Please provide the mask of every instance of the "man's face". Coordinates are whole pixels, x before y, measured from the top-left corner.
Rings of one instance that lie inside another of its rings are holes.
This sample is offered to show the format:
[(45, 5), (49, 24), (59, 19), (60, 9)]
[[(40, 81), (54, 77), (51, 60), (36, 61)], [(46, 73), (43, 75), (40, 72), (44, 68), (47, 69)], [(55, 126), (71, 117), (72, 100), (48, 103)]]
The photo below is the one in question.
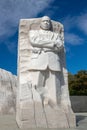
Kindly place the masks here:
[(45, 19), (41, 21), (41, 28), (44, 30), (49, 30), (51, 27), (51, 21), (47, 19)]

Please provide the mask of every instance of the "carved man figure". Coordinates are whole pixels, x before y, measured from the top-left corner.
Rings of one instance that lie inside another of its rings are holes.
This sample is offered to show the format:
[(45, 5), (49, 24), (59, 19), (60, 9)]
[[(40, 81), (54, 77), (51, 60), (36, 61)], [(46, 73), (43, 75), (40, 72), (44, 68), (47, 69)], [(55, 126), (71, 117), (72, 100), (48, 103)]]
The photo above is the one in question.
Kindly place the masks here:
[(53, 102), (57, 104), (58, 102), (58, 98), (57, 96), (59, 92), (60, 94), (60, 81), (59, 76), (61, 72), (61, 67), (59, 54), (60, 52), (63, 48), (63, 42), (59, 34), (52, 31), (52, 24), (50, 18), (46, 16), (44, 16), (41, 21), (40, 28), (40, 30), (33, 30), (29, 31), (29, 38), (31, 46), (31, 50), (30, 48), (31, 53), (30, 58), (29, 70), (31, 73), (32, 77), (31, 82), (33, 87), (34, 86), (35, 88), (45, 100), (44, 99), (44, 104), (49, 102), (48, 98), (49, 99), (53, 101)]
[(65, 59), (64, 44), (63, 37), (64, 39), (63, 32), (63, 25), (60, 23), (56, 21), (51, 20), (49, 17), (45, 16), (41, 18), (28, 19), (24, 19), (20, 20), (19, 38), (18, 51), (18, 83), (17, 96), (16, 119), (19, 127), (22, 128), (70, 128), (75, 127), (76, 123), (75, 122), (75, 116), (73, 112), (72, 111), (69, 97), (68, 88), (67, 72), (66, 68)]

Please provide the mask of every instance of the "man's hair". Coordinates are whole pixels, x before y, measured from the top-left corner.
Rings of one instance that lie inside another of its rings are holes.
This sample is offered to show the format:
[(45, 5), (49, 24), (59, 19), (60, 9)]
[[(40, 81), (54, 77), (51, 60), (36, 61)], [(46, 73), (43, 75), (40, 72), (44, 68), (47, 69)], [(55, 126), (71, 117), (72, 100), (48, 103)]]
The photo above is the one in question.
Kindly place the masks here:
[(50, 17), (46, 16), (43, 16), (42, 19), (42, 21), (47, 20), (51, 21)]

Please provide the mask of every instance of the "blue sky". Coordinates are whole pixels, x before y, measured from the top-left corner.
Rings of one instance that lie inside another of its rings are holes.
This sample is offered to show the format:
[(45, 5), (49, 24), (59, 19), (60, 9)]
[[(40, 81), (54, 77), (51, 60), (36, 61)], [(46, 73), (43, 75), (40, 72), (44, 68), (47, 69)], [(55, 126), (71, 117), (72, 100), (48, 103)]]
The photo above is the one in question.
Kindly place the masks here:
[(45, 15), (47, 15), (52, 19), (61, 22), (64, 26), (65, 43), (66, 51), (66, 57), (67, 67), (68, 71), (74, 74), (78, 72), (80, 70), (87, 70), (87, 0), (81, 0), (83, 1), (77, 0), (4, 0), (0, 1), (0, 68), (10, 71), (14, 74), (18, 73), (17, 72), (17, 56), (18, 36), (18, 31), (19, 21), (22, 17), (23, 19), (30, 18), (34, 18), (41, 17)]

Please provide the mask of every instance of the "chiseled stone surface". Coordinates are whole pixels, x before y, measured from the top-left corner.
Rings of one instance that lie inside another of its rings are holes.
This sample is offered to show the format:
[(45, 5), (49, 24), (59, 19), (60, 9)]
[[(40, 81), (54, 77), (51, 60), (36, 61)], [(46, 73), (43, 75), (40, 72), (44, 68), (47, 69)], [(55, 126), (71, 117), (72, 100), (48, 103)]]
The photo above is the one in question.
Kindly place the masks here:
[[(0, 129), (3, 130), (20, 130), (20, 129), (17, 124), (15, 120), (15, 115), (1, 115), (0, 118)], [(62, 130), (86, 130), (87, 128), (87, 113), (75, 113), (76, 117), (77, 124), (76, 122), (77, 125), (76, 128), (66, 128), (68, 129), (63, 128)], [(24, 128), (26, 129), (23, 128), (22, 130), (38, 130), (38, 128), (33, 128), (35, 129), (31, 128), (33, 129), (29, 128)], [(39, 128), (39, 130), (45, 130), (45, 128)], [(60, 130), (60, 128), (56, 128), (55, 130)], [(51, 130), (49, 129), (51, 128), (46, 128), (46, 130)], [(54, 129), (50, 129), (52, 130), (54, 130)]]
[(75, 116), (71, 108), (71, 105), (69, 97), (68, 86), (68, 74), (67, 72), (65, 58), (63, 26), (61, 23), (51, 20), (50, 19), (48, 16), (40, 18), (32, 19), (24, 19), (20, 20), (19, 36), (18, 51), (18, 78), (17, 99), (17, 107), (16, 120), (20, 128), (71, 128), (76, 126), (75, 117)]
[[(3, 130), (20, 130), (20, 129), (17, 125), (16, 121), (15, 120), (15, 115), (1, 115), (0, 118), (0, 129)], [(87, 128), (87, 113), (75, 113), (77, 119), (75, 120), (77, 120), (77, 124), (76, 128), (70, 128), (68, 129), (69, 128), (65, 129), (65, 128), (61, 130), (86, 130)], [(33, 129), (29, 128), (31, 129), (27, 128), (24, 129), (24, 128), (21, 130), (37, 130), (39, 129), (38, 128), (34, 129), (32, 128)], [(44, 130), (46, 129), (45, 128), (41, 128), (38, 130)], [(56, 130), (60, 130), (60, 128), (56, 128), (58, 129), (54, 129)], [(49, 128), (48, 128), (45, 130), (49, 130), (51, 129)]]
[(13, 76), (12, 73), (7, 71), (3, 69), (0, 69), (0, 114), (11, 114), (15, 113), (16, 102), (15, 99), (16, 101), (16, 96), (17, 82), (17, 78), (14, 74)]

